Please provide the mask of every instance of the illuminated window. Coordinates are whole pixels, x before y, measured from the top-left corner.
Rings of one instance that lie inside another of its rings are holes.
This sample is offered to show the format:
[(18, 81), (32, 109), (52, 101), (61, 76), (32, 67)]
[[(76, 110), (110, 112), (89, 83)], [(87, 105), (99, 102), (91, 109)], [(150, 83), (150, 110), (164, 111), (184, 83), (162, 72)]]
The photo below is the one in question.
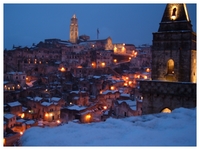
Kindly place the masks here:
[(162, 110), (162, 113), (171, 113), (171, 110), (168, 108), (166, 108)]
[(176, 8), (174, 8), (172, 14), (172, 16), (176, 16)]
[(167, 63), (167, 67), (168, 69), (167, 74), (173, 74), (174, 72), (174, 61), (171, 59), (169, 59)]
[(177, 9), (175, 8), (173, 8), (172, 13), (172, 17), (171, 15), (172, 20), (175, 20), (176, 18), (176, 13)]

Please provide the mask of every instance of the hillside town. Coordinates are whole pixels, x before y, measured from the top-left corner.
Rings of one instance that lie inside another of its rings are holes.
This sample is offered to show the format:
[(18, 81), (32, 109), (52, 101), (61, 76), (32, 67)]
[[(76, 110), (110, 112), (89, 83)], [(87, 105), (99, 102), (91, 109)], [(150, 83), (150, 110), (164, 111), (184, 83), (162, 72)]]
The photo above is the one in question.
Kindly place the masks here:
[(34, 127), (43, 128), (54, 128), (58, 126), (69, 125), (69, 121), (75, 124), (83, 124), (103, 122), (113, 118), (118, 119), (128, 117), (159, 113), (164, 112), (168, 113), (177, 108), (196, 108), (196, 84), (197, 80), (196, 55), (196, 33), (193, 31), (191, 22), (187, 11), (186, 4), (167, 4), (160, 23), (158, 31), (153, 33), (152, 45), (144, 44), (136, 47), (133, 43), (113, 43), (112, 38), (98, 39), (99, 31), (97, 28), (97, 39), (90, 39), (90, 36), (84, 34), (79, 36), (78, 23), (78, 19), (74, 13), (70, 21), (69, 40), (63, 40), (56, 38), (44, 40), (25, 47), (13, 45), (11, 50), (4, 49), (4, 91), (3, 95), (4, 99), (3, 103), (4, 111), (4, 131), (3, 146), (17, 146), (21, 145), (20, 140), (26, 130)]
[(79, 123), (87, 123), (104, 121), (110, 117), (119, 118), (142, 115), (142, 98), (137, 89), (139, 80), (149, 80), (151, 77), (151, 46), (146, 44), (137, 47), (133, 44), (125, 43), (113, 43), (111, 38), (91, 40), (89, 36), (85, 35), (78, 36), (78, 28), (76, 15), (73, 15), (71, 20), (70, 29), (70, 40), (67, 41), (59, 39), (46, 39), (29, 47), (13, 46), (12, 50), (4, 50), (4, 145), (8, 146), (17, 145), (21, 135), (29, 128), (34, 126), (45, 127), (55, 127), (71, 121)]

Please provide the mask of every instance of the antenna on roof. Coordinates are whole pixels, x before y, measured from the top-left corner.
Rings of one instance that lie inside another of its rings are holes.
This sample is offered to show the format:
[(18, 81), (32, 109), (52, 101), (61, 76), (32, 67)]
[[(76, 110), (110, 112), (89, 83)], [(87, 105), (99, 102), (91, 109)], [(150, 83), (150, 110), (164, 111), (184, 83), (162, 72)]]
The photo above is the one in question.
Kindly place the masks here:
[(97, 40), (99, 37), (99, 29), (97, 27)]

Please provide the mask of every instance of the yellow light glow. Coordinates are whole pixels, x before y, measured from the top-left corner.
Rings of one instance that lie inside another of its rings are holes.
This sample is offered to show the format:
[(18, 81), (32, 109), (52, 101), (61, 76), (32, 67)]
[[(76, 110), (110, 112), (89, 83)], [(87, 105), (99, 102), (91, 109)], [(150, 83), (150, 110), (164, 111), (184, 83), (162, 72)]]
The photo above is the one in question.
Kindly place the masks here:
[(131, 60), (131, 57), (129, 57), (129, 60)]
[(6, 141), (4, 137), (3, 140), (3, 145), (5, 145)]
[(47, 118), (49, 116), (47, 112), (45, 115)]
[(173, 21), (174, 20), (176, 19), (176, 16), (173, 16), (171, 17)]
[(102, 67), (105, 67), (105, 62), (103, 62), (101, 63)]
[(48, 90), (49, 89), (44, 90), (47, 92)]
[(100, 94), (102, 94), (102, 90), (101, 89)]
[(150, 69), (148, 68), (147, 67), (146, 72), (150, 72)]
[(128, 85), (132, 84), (132, 81), (127, 82), (130, 84)]
[(53, 116), (52, 112), (50, 115), (51, 116)]
[(189, 21), (189, 18), (187, 9), (186, 4), (183, 4), (186, 15), (187, 21)]
[(25, 114), (23, 113), (22, 112), (21, 118), (24, 118)]
[(126, 77), (126, 80), (130, 79), (128, 78), (130, 77)]
[(124, 86), (127, 86), (127, 83), (124, 83)]
[(61, 72), (65, 72), (67, 70), (63, 67), (59, 70), (61, 70)]
[(111, 86), (111, 90), (114, 90), (116, 88), (113, 86)]
[(90, 121), (91, 117), (90, 113), (89, 115), (88, 113), (85, 117), (85, 119), (88, 123)]
[(137, 75), (137, 78), (140, 78), (140, 75)]
[(166, 108), (161, 111), (164, 113), (171, 113), (171, 110), (168, 108)]
[(147, 79), (147, 76), (144, 76), (144, 79)]
[(20, 132), (20, 135), (23, 135), (23, 132)]
[(28, 77), (26, 77), (26, 80), (28, 80)]
[(115, 45), (114, 49), (114, 53), (118, 52), (117, 51), (117, 47)]
[(171, 8), (171, 19), (174, 20), (177, 18), (178, 7), (174, 6)]
[(103, 109), (107, 109), (107, 106), (104, 106)]
[(114, 59), (115, 64), (117, 61), (117, 59)]
[(82, 66), (78, 66), (77, 68), (82, 68)]
[(57, 123), (60, 123), (60, 120), (57, 120)]

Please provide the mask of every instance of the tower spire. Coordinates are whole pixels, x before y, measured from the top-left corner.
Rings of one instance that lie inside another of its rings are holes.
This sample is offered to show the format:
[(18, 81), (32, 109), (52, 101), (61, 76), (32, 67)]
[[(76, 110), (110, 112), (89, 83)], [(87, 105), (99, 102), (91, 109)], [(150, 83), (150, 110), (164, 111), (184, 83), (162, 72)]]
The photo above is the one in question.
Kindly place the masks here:
[[(180, 4), (174, 3), (176, 4), (167, 4), (161, 21), (159, 31), (164, 31), (166, 30), (166, 26), (168, 26), (168, 30), (170, 29), (171, 31), (178, 30), (192, 30), (192, 27), (190, 19), (188, 13), (187, 9), (186, 4)], [(180, 26), (176, 25), (178, 24), (183, 24)]]
[(77, 43), (78, 37), (78, 20), (75, 14), (74, 14), (71, 19), (70, 28), (70, 40), (68, 40), (72, 43)]

